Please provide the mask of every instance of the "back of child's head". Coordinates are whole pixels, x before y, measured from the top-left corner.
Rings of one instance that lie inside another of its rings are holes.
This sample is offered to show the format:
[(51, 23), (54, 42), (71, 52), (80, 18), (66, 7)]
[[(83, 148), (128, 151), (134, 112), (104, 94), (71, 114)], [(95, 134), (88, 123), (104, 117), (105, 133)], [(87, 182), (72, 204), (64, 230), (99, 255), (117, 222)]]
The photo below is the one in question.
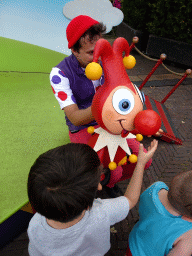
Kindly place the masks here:
[(100, 179), (100, 161), (96, 152), (89, 146), (85, 144), (75, 143), (71, 143), (52, 149), (39, 156), (31, 168), (28, 179), (28, 196), (32, 206), (37, 212), (49, 219), (65, 223), (73, 220), (80, 216), (83, 211), (89, 208), (91, 208), (95, 197)]
[(177, 175), (172, 179), (170, 187), (168, 193), (168, 199), (172, 206), (182, 215), (184, 215), (190, 218), (192, 218), (192, 170), (190, 171), (182, 172)]

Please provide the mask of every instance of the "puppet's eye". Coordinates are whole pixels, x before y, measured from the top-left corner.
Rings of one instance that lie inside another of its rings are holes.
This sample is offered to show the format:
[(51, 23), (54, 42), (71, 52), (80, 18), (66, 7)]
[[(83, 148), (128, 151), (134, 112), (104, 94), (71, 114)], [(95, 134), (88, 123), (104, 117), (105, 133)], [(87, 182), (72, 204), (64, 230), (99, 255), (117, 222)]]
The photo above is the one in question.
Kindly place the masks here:
[(119, 114), (126, 115), (132, 111), (134, 107), (134, 97), (132, 93), (127, 89), (118, 89), (114, 94), (112, 99), (112, 103), (114, 108)]

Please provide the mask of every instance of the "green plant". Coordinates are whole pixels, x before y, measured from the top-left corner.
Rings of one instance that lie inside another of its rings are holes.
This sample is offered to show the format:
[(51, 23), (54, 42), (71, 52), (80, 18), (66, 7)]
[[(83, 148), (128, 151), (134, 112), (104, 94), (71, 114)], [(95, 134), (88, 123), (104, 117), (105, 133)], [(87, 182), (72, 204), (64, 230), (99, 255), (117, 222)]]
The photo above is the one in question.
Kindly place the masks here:
[(122, 4), (122, 10), (124, 14), (124, 22), (125, 22), (130, 26), (135, 29), (144, 31), (145, 29), (145, 23), (147, 19), (147, 15), (148, 5), (147, 1), (143, 0), (134, 0), (127, 1), (129, 0), (124, 0)]
[(124, 14), (124, 21), (129, 25), (135, 29), (150, 33), (155, 35), (188, 43), (192, 43), (192, 21), (191, 17), (192, 9), (192, 1), (182, 0), (162, 0), (146, 2), (145, 0), (130, 0), (129, 2), (124, 0), (122, 7), (122, 10)]
[(185, 42), (192, 43), (192, 39), (191, 35), (192, 31), (192, 21), (191, 17), (192, 7), (192, 3), (191, 1), (181, 0), (176, 0), (172, 1), (168, 0), (159, 0), (158, 2), (151, 4), (149, 3), (151, 18), (146, 24), (146, 29), (152, 34), (156, 34), (156, 35)]

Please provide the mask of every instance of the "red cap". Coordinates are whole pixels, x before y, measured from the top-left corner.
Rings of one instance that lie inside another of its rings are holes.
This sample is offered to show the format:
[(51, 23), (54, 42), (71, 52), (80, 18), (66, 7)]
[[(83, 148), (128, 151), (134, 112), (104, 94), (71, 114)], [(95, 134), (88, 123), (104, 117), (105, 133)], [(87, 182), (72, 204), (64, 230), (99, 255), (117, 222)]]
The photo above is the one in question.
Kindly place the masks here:
[(99, 22), (95, 20), (88, 16), (84, 15), (80, 15), (71, 20), (67, 27), (66, 32), (66, 34), (68, 42), (68, 48), (70, 49), (79, 39), (90, 27), (96, 24), (99, 24)]

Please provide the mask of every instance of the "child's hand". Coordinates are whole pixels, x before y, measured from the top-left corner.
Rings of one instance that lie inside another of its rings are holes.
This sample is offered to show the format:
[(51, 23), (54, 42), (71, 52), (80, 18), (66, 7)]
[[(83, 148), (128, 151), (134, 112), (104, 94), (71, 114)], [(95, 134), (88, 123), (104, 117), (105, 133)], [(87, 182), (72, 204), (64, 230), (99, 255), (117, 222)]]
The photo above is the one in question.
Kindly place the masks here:
[(158, 141), (154, 139), (151, 143), (152, 144), (148, 147), (148, 151), (146, 154), (143, 150), (143, 144), (140, 144), (138, 158), (137, 162), (139, 165), (139, 163), (144, 165), (151, 159), (154, 154), (156, 150), (158, 145)]

